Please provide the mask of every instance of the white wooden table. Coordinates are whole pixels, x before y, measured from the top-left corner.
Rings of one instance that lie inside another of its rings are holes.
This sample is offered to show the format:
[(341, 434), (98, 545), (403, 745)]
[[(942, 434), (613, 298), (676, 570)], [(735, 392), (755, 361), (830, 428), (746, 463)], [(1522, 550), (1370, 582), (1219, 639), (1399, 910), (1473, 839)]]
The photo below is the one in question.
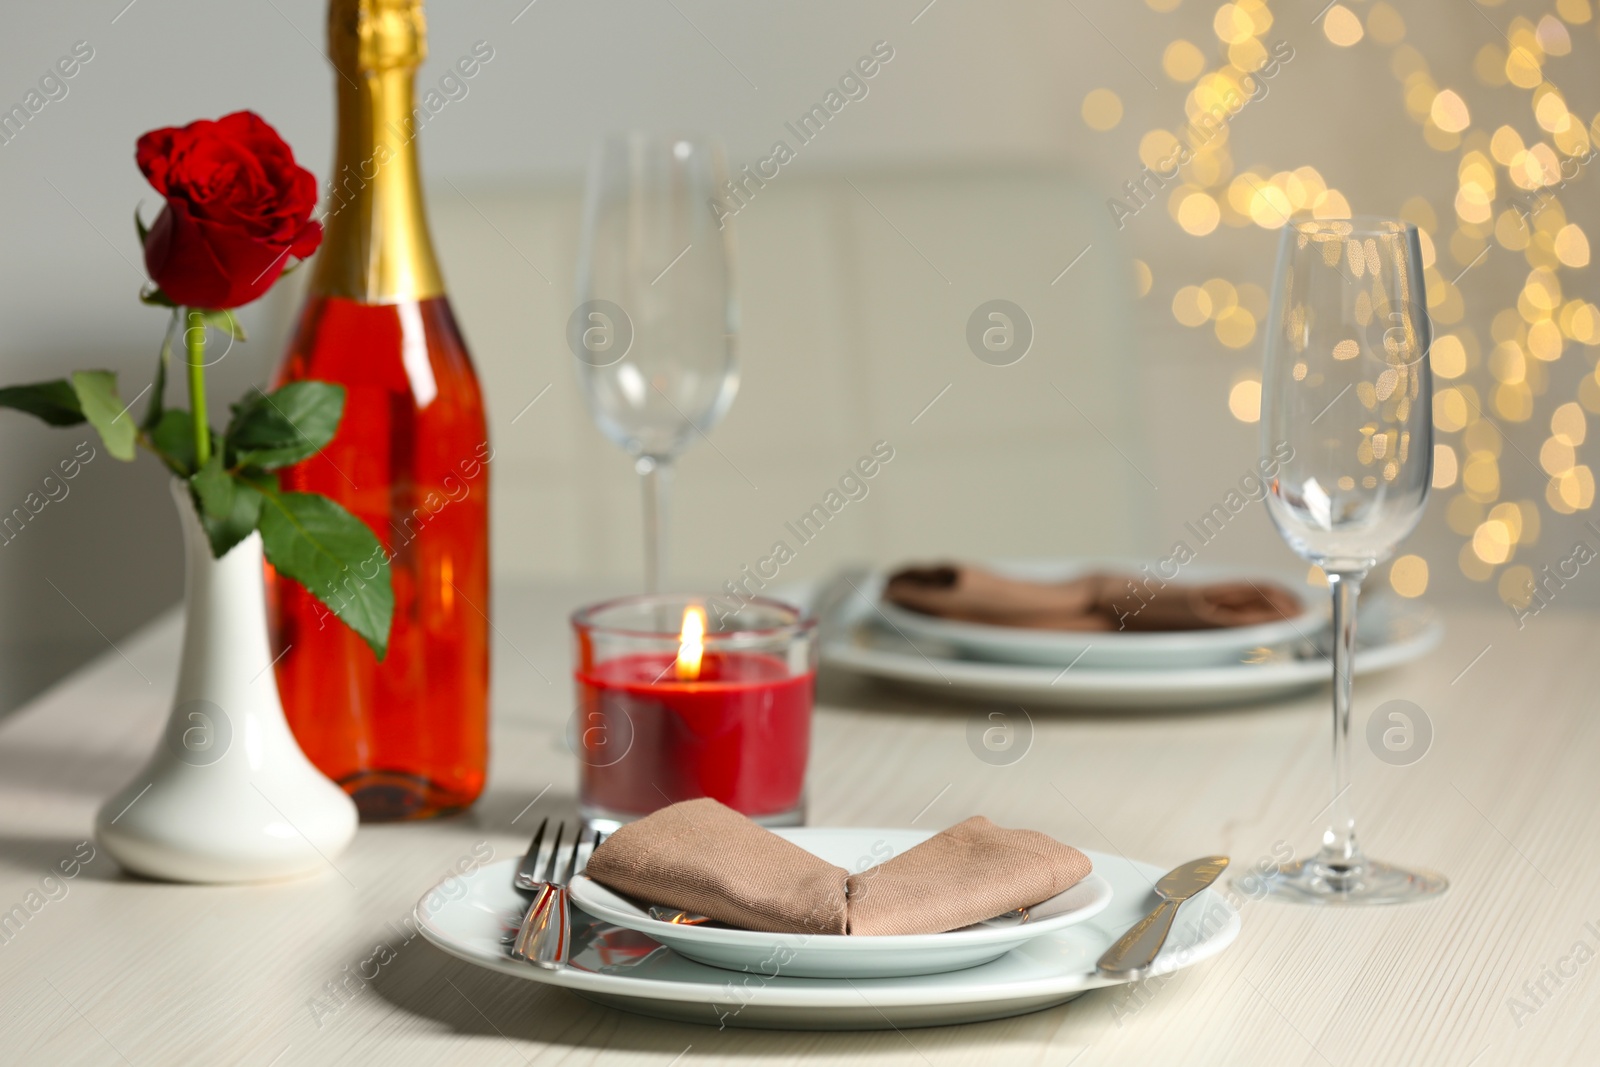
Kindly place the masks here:
[[(1106, 990), (1028, 1017), (961, 1027), (868, 1033), (761, 1033), (666, 1023), (615, 1012), (548, 988), (478, 971), (439, 952), (400, 925), (421, 893), (461, 861), (518, 854), (537, 815), (573, 816), (574, 765), (562, 741), (570, 704), (565, 610), (598, 590), (502, 589), (498, 598), (493, 763), (489, 791), (469, 815), (429, 823), (367, 827), (324, 876), (266, 887), (186, 887), (131, 880), (100, 852), (64, 880), (58, 864), (85, 856), (96, 804), (133, 774), (157, 740), (176, 666), (178, 620), (171, 616), (101, 658), (0, 725), (0, 1064), (640, 1064), (1123, 1064), (1588, 1064), (1600, 1059), (1600, 713), (1600, 618), (1546, 611), (1519, 633), (1509, 611), (1450, 610), (1446, 643), (1423, 662), (1359, 684), (1354, 802), (1367, 846), (1380, 857), (1442, 870), (1453, 888), (1437, 903), (1351, 912), (1247, 902), (1241, 938), (1221, 957), (1139, 990)], [(933, 704), (845, 679), (823, 678), (811, 773), (813, 823), (944, 826), (974, 813), (1164, 865), (1220, 850), (1240, 867), (1314, 846), (1328, 792), (1325, 694), (1241, 710), (1137, 715), (1036, 712), (1033, 747), (1018, 764), (997, 768), (973, 757), (965, 737), (973, 706)], [(1415, 701), (1432, 718), (1431, 749), (1411, 766), (1382, 764), (1359, 738), (1370, 709), (1392, 697)]]

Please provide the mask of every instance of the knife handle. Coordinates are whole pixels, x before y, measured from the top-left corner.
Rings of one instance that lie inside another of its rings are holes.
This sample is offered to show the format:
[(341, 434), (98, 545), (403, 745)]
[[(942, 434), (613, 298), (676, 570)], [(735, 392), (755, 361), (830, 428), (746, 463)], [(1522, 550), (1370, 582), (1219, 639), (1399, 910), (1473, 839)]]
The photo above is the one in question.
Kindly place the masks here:
[(1163, 900), (1161, 904), (1127, 931), (1098, 961), (1098, 968), (1101, 972), (1120, 977), (1139, 978), (1148, 970), (1165, 943), (1178, 911), (1181, 901)]

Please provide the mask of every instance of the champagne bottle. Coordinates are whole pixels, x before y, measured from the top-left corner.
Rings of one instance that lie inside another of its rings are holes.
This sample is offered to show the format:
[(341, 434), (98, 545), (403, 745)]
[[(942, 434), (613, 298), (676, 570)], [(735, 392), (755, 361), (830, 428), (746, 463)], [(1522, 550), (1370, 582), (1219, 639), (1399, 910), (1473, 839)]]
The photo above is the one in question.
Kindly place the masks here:
[[(293, 733), (312, 762), (353, 796), (365, 821), (424, 818), (468, 807), (483, 789), (487, 762), (489, 564), (487, 495), (490, 448), (479, 384), (447, 299), (426, 223), (415, 141), (422, 114), (414, 111), (414, 75), (425, 54), (425, 24), (420, 0), (330, 0), (327, 36), (338, 98), (336, 155), (324, 219), (326, 232), (303, 311), (275, 383), (316, 378), (346, 387), (344, 418), (332, 443), (281, 478), (285, 489), (326, 493), (367, 523), (383, 543), (396, 598), (387, 656), (382, 662), (320, 602), (294, 583), (268, 573), (278, 681)], [(382, 580), (376, 562), (345, 581)]]

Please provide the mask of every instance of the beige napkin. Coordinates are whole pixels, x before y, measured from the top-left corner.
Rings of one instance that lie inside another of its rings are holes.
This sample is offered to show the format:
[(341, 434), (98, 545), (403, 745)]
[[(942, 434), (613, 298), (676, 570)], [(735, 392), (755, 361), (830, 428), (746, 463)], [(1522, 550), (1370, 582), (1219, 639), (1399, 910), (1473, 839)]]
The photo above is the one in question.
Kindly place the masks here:
[(695, 912), (734, 926), (758, 931), (839, 934), (846, 933), (846, 870), (830, 864), (774, 834), (714, 799), (703, 798), (676, 803), (615, 831), (593, 853), (584, 871), (594, 880), (640, 900)]
[(712, 799), (680, 802), (617, 830), (594, 852), (585, 871), (590, 877), (629, 896), (697, 913), (742, 928), (771, 932), (875, 935), (943, 932), (1049, 899), (1088, 876), (1092, 865), (1085, 854), (1035, 831), (1002, 829), (981, 816), (969, 819), (877, 866), (853, 875), (789, 843)]
[(883, 597), (900, 607), (943, 618), (1005, 626), (1068, 631), (1176, 631), (1254, 625), (1294, 617), (1303, 609), (1293, 592), (1272, 581), (1232, 580), (1201, 584), (1164, 583), (1156, 576), (1094, 573), (1059, 582), (1039, 582), (1007, 577), (974, 566), (944, 564), (904, 568), (890, 577)]
[(1050, 899), (1085, 878), (1093, 868), (1087, 855), (1038, 831), (1001, 828), (983, 816), (975, 815), (877, 866), (849, 877), (849, 933), (857, 935), (940, 933)]

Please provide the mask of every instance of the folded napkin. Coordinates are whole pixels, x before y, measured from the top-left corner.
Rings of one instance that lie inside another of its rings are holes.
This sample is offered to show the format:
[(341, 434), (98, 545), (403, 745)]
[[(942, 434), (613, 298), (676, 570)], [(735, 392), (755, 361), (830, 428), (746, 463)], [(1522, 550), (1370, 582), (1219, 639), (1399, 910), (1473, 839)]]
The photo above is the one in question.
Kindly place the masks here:
[(679, 802), (617, 829), (594, 850), (583, 873), (620, 892), (653, 903), (698, 913), (734, 926), (758, 931), (842, 934), (847, 930), (846, 870), (827, 863), (712, 798)]
[(1093, 868), (1087, 855), (1038, 831), (1005, 829), (977, 815), (947, 829), (878, 866), (849, 877), (849, 933), (856, 935), (937, 933), (967, 925), (1050, 899), (1085, 878)]
[(1093, 573), (1058, 582), (1041, 582), (1007, 577), (970, 565), (945, 564), (904, 568), (890, 577), (883, 594), (889, 602), (910, 610), (950, 619), (1004, 626), (1067, 631), (1174, 631), (1255, 625), (1293, 617), (1303, 609), (1297, 595), (1272, 581), (1231, 580), (1189, 585), (1166, 582), (1153, 575)]
[(982, 817), (973, 817), (878, 865), (853, 875), (788, 842), (714, 800), (707, 798), (678, 803), (618, 829), (594, 851), (585, 872), (597, 881), (632, 897), (701, 914), (736, 927), (767, 932), (865, 935), (934, 933), (954, 929), (1049, 899), (1085, 878), (1093, 867), (1085, 854), (1036, 831), (1003, 829)]

